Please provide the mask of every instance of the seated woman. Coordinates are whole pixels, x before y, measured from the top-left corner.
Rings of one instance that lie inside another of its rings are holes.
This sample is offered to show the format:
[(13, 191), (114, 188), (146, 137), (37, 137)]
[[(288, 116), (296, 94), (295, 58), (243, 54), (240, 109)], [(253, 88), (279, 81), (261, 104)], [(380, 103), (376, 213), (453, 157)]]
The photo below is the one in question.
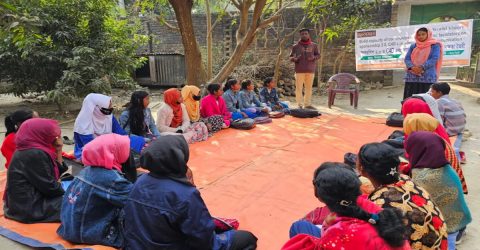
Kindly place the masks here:
[(243, 110), (249, 110), (250, 112), (254, 112), (258, 115), (267, 114), (271, 111), (271, 108), (267, 107), (266, 104), (261, 103), (258, 98), (255, 92), (254, 91), (254, 86), (251, 80), (243, 80), (241, 86), (242, 88), (239, 94), (240, 105), (240, 109)]
[(180, 91), (175, 88), (171, 88), (164, 92), (164, 100), (165, 104), (161, 106), (157, 113), (157, 126), (162, 135), (175, 134), (180, 134), (184, 136), (188, 143), (203, 141), (208, 140), (208, 130), (205, 124), (202, 122), (191, 123), (185, 105), (182, 103), (183, 101)]
[(231, 230), (221, 234), (216, 234), (213, 220), (198, 190), (186, 177), (189, 154), (188, 143), (180, 136), (166, 135), (152, 142), (142, 153), (141, 160), (142, 166), (150, 171), (150, 172), (139, 177), (125, 206), (125, 238), (126, 242), (125, 249), (256, 249), (256, 238), (251, 232)]
[(131, 99), (127, 106), (127, 110), (123, 111), (119, 119), (120, 124), (127, 134), (132, 134), (140, 136), (151, 139), (161, 136), (156, 126), (150, 110), (148, 106), (150, 102), (149, 95), (146, 91), (136, 91), (132, 94)]
[(399, 249), (411, 249), (408, 243), (405, 239), (406, 230), (402, 221), (403, 217), (399, 210), (390, 208), (382, 209), (376, 206), (371, 206), (367, 209), (360, 207), (357, 201), (360, 195), (360, 181), (354, 172), (344, 167), (338, 167), (326, 168), (320, 172), (314, 182), (316, 195), (320, 201), (326, 204), (329, 209), (333, 212), (326, 220), (322, 228), (321, 238), (305, 234), (299, 234), (292, 238), (282, 249), (298, 249), (299, 244), (304, 247), (299, 249), (341, 249), (370, 250)]
[(130, 142), (128, 136), (123, 136), (115, 134), (100, 135), (85, 146), (83, 151), (82, 158), (83, 162), (87, 167), (82, 170), (75, 178), (68, 188), (64, 196), (61, 211), (61, 225), (56, 232), (63, 238), (71, 242), (85, 244), (98, 244), (121, 248), (124, 244), (122, 209), (133, 186), (122, 174), (122, 164), (128, 160), (130, 153)]
[[(84, 146), (98, 136), (105, 134), (115, 133), (121, 135), (128, 135), (121, 127), (116, 118), (112, 115), (113, 109), (111, 101), (111, 97), (100, 94), (92, 93), (85, 97), (80, 111), (75, 121), (74, 130), (74, 139), (75, 143), (74, 150), (74, 154), (77, 159), (81, 161), (82, 151)], [(131, 135), (130, 138), (130, 148), (139, 154), (145, 144), (144, 138), (139, 136)]]
[(19, 128), (22, 123), (27, 120), (33, 118), (37, 118), (39, 117), (38, 113), (28, 108), (23, 108), (25, 109), (20, 109), (12, 113), (5, 118), (5, 126), (6, 130), (5, 137), (0, 149), (2, 154), (6, 159), (5, 168), (8, 169), (9, 164), (14, 153), (16, 149), (15, 139), (15, 135)]
[(11, 160), (7, 173), (7, 178), (4, 211), (6, 217), (24, 223), (55, 222), (59, 221), (62, 198), (64, 191), (59, 180), (61, 174), (69, 168), (63, 162), (61, 151), (62, 152), (63, 143), (61, 137), (61, 129), (56, 121), (48, 119), (37, 118), (33, 118), (24, 122), (16, 134), (16, 150)]
[(263, 104), (264, 103), (274, 111), (284, 111), (282, 112), (288, 111), (288, 104), (285, 102), (281, 102), (279, 99), (276, 88), (275, 89), (276, 84), (272, 77), (267, 77), (264, 81), (264, 88), (261, 89), (260, 94), (260, 100)]
[(449, 249), (455, 249), (455, 243), (458, 232), (471, 222), (472, 218), (463, 194), (460, 179), (451, 166), (445, 157), (444, 153), (445, 149), (445, 141), (437, 135), (431, 132), (419, 131), (421, 132), (413, 132), (408, 138), (406, 142), (406, 149), (412, 169), (412, 178), (415, 183), (421, 186), (429, 193), (432, 200), (440, 209), (447, 225), (448, 241)]
[(438, 207), (430, 198), (430, 194), (424, 189), (416, 184), (407, 176), (399, 174), (398, 167), (400, 163), (398, 151), (389, 145), (382, 143), (370, 143), (362, 146), (359, 151), (358, 155), (357, 168), (360, 173), (371, 181), (375, 188), (368, 198), (383, 208), (396, 208), (401, 209), (406, 218), (407, 226), (407, 238), (409, 241), (412, 249), (447, 249), (447, 224), (445, 224), (443, 216)]
[(185, 105), (187, 112), (191, 122), (196, 122), (200, 121), (200, 105), (199, 101), (201, 100), (200, 90), (197, 86), (191, 85), (185, 85), (181, 90), (184, 105)]
[(231, 78), (225, 83), (224, 90), (223, 98), (225, 101), (228, 111), (232, 113), (232, 120), (237, 120), (245, 118), (252, 118), (252, 119), (257, 117), (256, 110), (242, 109), (240, 107), (240, 94), (239, 96), (240, 85), (238, 80)]
[[(220, 85), (216, 83), (212, 83), (207, 86), (207, 89), (210, 94), (206, 96), (201, 100), (200, 111), (201, 117), (206, 120), (216, 121), (214, 125), (217, 130), (220, 124), (218, 124), (218, 117), (222, 117), (223, 121), (220, 128), (227, 128), (231, 125), (232, 114), (227, 109), (224, 99), (222, 98), (223, 92)], [(214, 117), (213, 119), (210, 117)]]
[[(405, 134), (404, 138), (407, 139), (410, 134), (417, 131), (421, 131), (436, 132), (437, 128), (442, 125), (434, 118), (426, 114), (410, 114), (404, 121), (403, 129)], [(468, 190), (465, 178), (457, 156), (456, 156), (454, 148), (449, 144), (445, 142), (445, 156), (450, 164), (453, 168), (457, 174), (460, 179), (462, 185), (462, 189), (464, 194), (468, 194)], [(411, 169), (410, 163), (407, 168), (403, 170), (409, 173)]]
[[(402, 107), (402, 112), (404, 119), (410, 114), (419, 113), (424, 113), (434, 117), (432, 113), (429, 105), (424, 101), (417, 98), (408, 98), (403, 102)], [(445, 139), (448, 143), (449, 144), (451, 144), (448, 134), (443, 126), (438, 126), (435, 131), (438, 135)]]

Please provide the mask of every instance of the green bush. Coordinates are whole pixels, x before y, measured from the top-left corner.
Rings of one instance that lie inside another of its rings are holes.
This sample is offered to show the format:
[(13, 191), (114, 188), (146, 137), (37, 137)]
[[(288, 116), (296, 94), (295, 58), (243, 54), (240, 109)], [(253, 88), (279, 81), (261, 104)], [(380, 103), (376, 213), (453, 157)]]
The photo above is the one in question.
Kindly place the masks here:
[(30, 92), (41, 92), (46, 93), (49, 99), (59, 104), (64, 103), (74, 97), (82, 97), (91, 92), (109, 93), (112, 86), (119, 87), (130, 87), (135, 85), (131, 77), (133, 71), (143, 63), (142, 59), (135, 57), (136, 49), (145, 42), (147, 38), (137, 34), (140, 24), (137, 18), (127, 18), (126, 11), (118, 8), (115, 0), (41, 0), (37, 1), (23, 0), (0, 1), (0, 82), (7, 83), (7, 91), (16, 95), (23, 95)]

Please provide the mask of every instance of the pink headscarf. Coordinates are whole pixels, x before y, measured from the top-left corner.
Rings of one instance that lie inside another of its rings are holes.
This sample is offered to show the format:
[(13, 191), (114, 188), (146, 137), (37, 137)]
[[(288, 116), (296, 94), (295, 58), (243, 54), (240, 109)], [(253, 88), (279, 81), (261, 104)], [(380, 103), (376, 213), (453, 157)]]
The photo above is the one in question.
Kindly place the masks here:
[(440, 48), (440, 56), (436, 64), (436, 70), (437, 80), (438, 80), (443, 59), (443, 43), (433, 38), (433, 33), (429, 28), (428, 30), (428, 36), (426, 40), (422, 42), (418, 40), (418, 29), (416, 32), (415, 36), (416, 46), (412, 52), (411, 55), (412, 63), (416, 66), (421, 66), (427, 61), (431, 51), (431, 46), (435, 44), (439, 44)]
[(122, 168), (121, 164), (127, 161), (130, 154), (130, 140), (128, 136), (123, 136), (115, 134), (107, 134), (105, 135), (101, 135), (97, 137), (92, 141), (85, 145), (82, 155), (82, 161), (84, 165), (90, 166), (101, 167), (110, 170), (115, 169), (121, 172)]
[(15, 136), (16, 149), (20, 151), (30, 149), (37, 149), (41, 150), (46, 153), (47, 153), (52, 162), (54, 170), (55, 177), (57, 181), (60, 175), (58, 167), (56, 161), (57, 156), (55, 148), (53, 144), (56, 139), (61, 136), (61, 130), (59, 126), (57, 121), (49, 119), (39, 118), (32, 118), (22, 123), (20, 127)]

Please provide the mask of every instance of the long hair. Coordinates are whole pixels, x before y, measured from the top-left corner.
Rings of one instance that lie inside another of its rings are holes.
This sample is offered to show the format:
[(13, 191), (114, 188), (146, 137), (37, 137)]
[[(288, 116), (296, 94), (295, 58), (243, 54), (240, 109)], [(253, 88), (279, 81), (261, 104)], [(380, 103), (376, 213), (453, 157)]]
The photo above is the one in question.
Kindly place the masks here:
[(145, 91), (136, 91), (132, 94), (130, 102), (128, 106), (129, 116), (129, 124), (131, 133), (137, 135), (141, 136), (145, 135), (146, 131), (146, 125), (144, 119), (144, 110), (145, 108), (143, 102), (144, 98), (150, 95)]
[(233, 78), (229, 78), (226, 82), (224, 88), (223, 87), (224, 92), (225, 92), (231, 89), (233, 85), (234, 85), (238, 82), (237, 80)]
[(24, 109), (17, 110), (6, 117), (5, 118), (4, 122), (7, 132), (6, 130), (5, 136), (9, 135), (11, 133), (17, 132), (18, 128), (19, 128), (20, 124), (27, 120), (32, 118), (33, 116), (33, 110), (32, 110), (28, 108), (22, 108)]
[[(329, 166), (324, 169), (315, 171), (316, 177), (314, 181), (316, 196), (327, 205), (330, 210), (341, 216), (356, 218), (367, 222), (375, 216), (359, 207), (356, 202), (361, 193), (360, 188), (361, 182), (353, 171), (345, 167), (344, 163), (338, 163), (338, 167)], [(406, 230), (402, 220), (402, 213), (398, 209), (388, 208), (378, 213), (373, 225), (376, 229), (380, 237), (384, 239), (389, 246), (396, 247), (400, 247), (405, 243), (406, 235)], [(327, 164), (333, 165), (331, 162)]]

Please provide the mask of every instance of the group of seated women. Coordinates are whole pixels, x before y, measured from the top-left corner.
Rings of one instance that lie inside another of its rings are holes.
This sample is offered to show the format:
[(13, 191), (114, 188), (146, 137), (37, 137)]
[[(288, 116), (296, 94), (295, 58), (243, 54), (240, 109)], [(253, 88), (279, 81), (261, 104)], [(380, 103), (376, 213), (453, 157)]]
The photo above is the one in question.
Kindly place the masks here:
[[(405, 101), (402, 108), (404, 119), (403, 136), (381, 142), (369, 143), (362, 146), (356, 155), (356, 164), (348, 165), (341, 163), (328, 162), (321, 165), (314, 173), (313, 182), (316, 197), (326, 205), (310, 212), (302, 219), (293, 223), (290, 230), (290, 239), (282, 249), (445, 249), (454, 250), (466, 227), (473, 220), (464, 196), (467, 192), (466, 182), (454, 151), (442, 125), (434, 118), (428, 105), (421, 99), (412, 98)], [(363, 188), (360, 178), (367, 178), (374, 189)], [(408, 163), (400, 161), (405, 157)]]

